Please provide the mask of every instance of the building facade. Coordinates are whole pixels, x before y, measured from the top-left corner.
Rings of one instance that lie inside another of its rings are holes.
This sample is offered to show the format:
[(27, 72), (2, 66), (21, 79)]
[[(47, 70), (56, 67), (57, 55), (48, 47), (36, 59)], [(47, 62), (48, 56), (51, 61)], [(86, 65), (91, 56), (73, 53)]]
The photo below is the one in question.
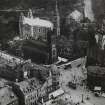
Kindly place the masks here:
[(7, 53), (1, 52), (0, 53), (1, 53), (0, 60), (0, 76), (8, 80), (13, 81), (19, 82), (20, 81), (24, 80), (26, 78), (30, 78), (30, 71), (32, 68), (30, 60), (23, 60), (22, 58), (18, 58)]
[(39, 83), (39, 81), (35, 78), (30, 78), (32, 79), (25, 80), (19, 83), (14, 84), (13, 89), (14, 93), (19, 97), (19, 105), (36, 105), (38, 98), (40, 94), (40, 90), (41, 86)]
[(23, 48), (24, 56), (27, 58), (31, 58), (33, 62), (36, 62), (40, 64), (48, 64), (56, 61), (57, 60), (57, 56), (56, 41), (56, 37), (52, 37), (57, 35), (55, 33), (54, 30), (54, 26), (52, 22), (47, 20), (44, 20), (37, 17), (34, 17), (31, 10), (29, 10), (28, 15), (29, 16), (23, 16), (25, 15), (21, 14), (19, 22), (20, 37), (23, 39), (29, 39), (24, 41), (26, 41), (26, 44), (23, 44)]
[(67, 24), (70, 24), (72, 21), (79, 22), (83, 19), (83, 16), (81, 12), (77, 10), (75, 10), (67, 16), (66, 21)]
[(87, 69), (87, 84), (91, 90), (94, 90), (94, 87), (99, 86), (101, 87), (102, 91), (105, 91), (105, 81), (104, 83), (105, 79), (105, 67), (95, 66), (88, 66)]
[(4, 87), (0, 89), (0, 104), (3, 105), (19, 105), (17, 96), (14, 94), (11, 87)]
[(26, 16), (24, 16), (23, 12), (20, 16), (19, 23), (20, 37), (23, 39), (28, 39), (32, 38), (36, 40), (41, 40), (46, 41), (47, 39), (47, 33), (49, 30), (53, 30), (53, 23), (47, 20), (44, 20), (37, 17), (34, 18), (31, 10), (29, 10), (27, 18)]

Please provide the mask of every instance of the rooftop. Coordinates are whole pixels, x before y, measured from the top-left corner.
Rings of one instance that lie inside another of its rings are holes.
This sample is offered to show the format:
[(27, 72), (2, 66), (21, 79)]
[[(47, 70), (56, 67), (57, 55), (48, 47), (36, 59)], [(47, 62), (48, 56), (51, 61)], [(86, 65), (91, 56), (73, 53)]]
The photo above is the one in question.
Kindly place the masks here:
[(24, 95), (28, 94), (34, 91), (39, 88), (40, 88), (40, 86), (39, 82), (36, 78), (32, 78), (18, 83), (15, 84), (19, 86), (21, 91), (22, 91)]
[(68, 16), (69, 19), (70, 17), (76, 21), (80, 21), (81, 20), (83, 16), (82, 16), (81, 12), (77, 11), (79, 10), (75, 10), (70, 14)]
[(36, 26), (49, 28), (53, 29), (53, 23), (47, 20), (42, 19), (38, 18), (32, 18), (24, 17), (24, 19), (23, 24), (27, 24), (32, 26)]
[(3, 60), (4, 58), (4, 61), (8, 61), (10, 64), (10, 61), (13, 65), (14, 62), (18, 64), (21, 62), (23, 62), (23, 59), (21, 59), (12, 55), (9, 54), (3, 51), (0, 51), (0, 56)]
[(15, 100), (17, 99), (17, 98), (14, 93), (13, 93), (11, 88), (9, 87), (3, 87), (5, 88), (1, 88), (0, 91), (0, 105), (10, 105), (8, 104)]

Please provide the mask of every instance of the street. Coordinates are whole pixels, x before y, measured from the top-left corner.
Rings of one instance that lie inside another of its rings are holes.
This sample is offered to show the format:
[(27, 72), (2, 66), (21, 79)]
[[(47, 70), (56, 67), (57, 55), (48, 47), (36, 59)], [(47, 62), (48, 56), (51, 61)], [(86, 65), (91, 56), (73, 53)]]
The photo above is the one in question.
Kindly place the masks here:
[[(90, 91), (89, 91), (84, 87), (86, 86), (82, 86), (78, 85), (77, 89), (73, 89), (68, 86), (67, 85), (70, 80), (71, 82), (73, 78), (71, 77), (74, 75), (76, 75), (77, 79), (79, 77), (83, 78), (84, 77), (82, 73), (80, 68), (82, 68), (80, 67), (78, 68), (71, 69), (63, 70), (65, 69), (60, 69), (61, 73), (60, 82), (62, 88), (65, 92), (66, 93), (70, 95), (71, 95), (71, 96), (73, 100), (73, 101), (77, 102), (81, 102), (82, 100), (82, 94), (83, 96), (83, 100), (87, 100), (86, 99), (88, 95), (90, 99), (87, 101), (93, 104), (94, 105), (105, 105), (105, 98), (103, 97), (98, 97), (94, 96), (94, 94)], [(78, 82), (82, 82), (80, 81), (78, 80)]]

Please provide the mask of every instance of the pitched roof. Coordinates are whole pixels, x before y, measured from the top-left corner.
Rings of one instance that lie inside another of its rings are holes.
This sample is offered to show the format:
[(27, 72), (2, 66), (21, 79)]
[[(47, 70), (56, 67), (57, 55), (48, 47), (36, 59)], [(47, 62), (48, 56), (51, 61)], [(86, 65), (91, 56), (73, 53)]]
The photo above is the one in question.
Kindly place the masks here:
[(27, 24), (32, 26), (36, 26), (49, 28), (53, 29), (53, 23), (47, 20), (42, 19), (38, 18), (32, 18), (24, 17), (24, 19), (23, 24)]

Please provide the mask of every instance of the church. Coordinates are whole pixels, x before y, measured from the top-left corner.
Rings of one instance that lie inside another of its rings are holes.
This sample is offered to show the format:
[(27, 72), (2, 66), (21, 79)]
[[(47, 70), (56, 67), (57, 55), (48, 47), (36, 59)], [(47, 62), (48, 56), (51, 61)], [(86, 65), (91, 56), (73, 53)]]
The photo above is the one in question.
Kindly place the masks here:
[(34, 17), (32, 13), (32, 11), (30, 8), (27, 16), (25, 16), (23, 15), (25, 14), (21, 13), (19, 21), (20, 38), (21, 37), (23, 39), (27, 39), (31, 38), (36, 40), (39, 39), (45, 41), (47, 40), (47, 34), (50, 29), (52, 32), (53, 28), (53, 23), (47, 20), (41, 19), (38, 17)]
[(57, 57), (56, 44), (56, 33), (54, 31), (54, 26), (52, 22), (51, 21), (42, 19), (38, 17), (34, 17), (31, 9), (30, 8), (26, 17), (23, 13), (21, 13), (19, 21), (19, 28), (20, 34), (20, 38), (24, 40), (23, 49), (22, 48), (25, 58), (28, 59), (32, 59), (33, 62), (43, 63), (48, 64), (53, 62), (56, 61)]

